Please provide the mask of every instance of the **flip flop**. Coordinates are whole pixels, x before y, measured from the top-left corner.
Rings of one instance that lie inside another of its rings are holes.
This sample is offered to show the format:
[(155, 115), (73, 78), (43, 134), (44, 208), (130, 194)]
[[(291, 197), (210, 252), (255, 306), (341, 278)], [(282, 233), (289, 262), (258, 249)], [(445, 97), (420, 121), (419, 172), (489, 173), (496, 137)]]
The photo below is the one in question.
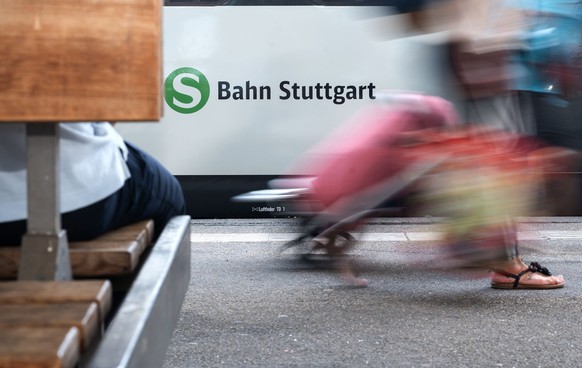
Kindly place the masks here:
[(518, 274), (513, 274), (503, 271), (499, 270), (495, 270), (495, 271), (509, 278), (515, 279), (514, 283), (508, 282), (509, 283), (491, 281), (491, 287), (498, 289), (554, 289), (563, 287), (566, 283), (564, 282), (557, 284), (520, 284), (520, 280), (522, 276), (529, 272), (538, 272), (544, 275), (548, 276), (552, 276), (551, 272), (547, 268), (543, 267), (537, 262), (531, 262), (527, 269), (523, 270)]

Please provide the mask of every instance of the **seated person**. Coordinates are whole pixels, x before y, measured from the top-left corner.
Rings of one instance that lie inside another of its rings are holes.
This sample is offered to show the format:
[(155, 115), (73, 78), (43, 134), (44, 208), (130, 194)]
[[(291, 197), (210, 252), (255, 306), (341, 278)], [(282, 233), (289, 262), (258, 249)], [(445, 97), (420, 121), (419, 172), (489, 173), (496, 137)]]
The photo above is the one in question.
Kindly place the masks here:
[[(62, 228), (66, 230), (68, 241), (83, 241), (92, 239), (117, 228), (146, 219), (153, 219), (156, 238), (172, 216), (185, 214), (185, 202), (179, 182), (154, 158), (123, 139), (110, 123), (104, 122), (59, 124), (60, 134), (60, 175), (59, 179)], [(1, 124), (0, 129), (0, 234), (0, 245), (19, 245), (27, 229), (26, 140), (26, 124)]]

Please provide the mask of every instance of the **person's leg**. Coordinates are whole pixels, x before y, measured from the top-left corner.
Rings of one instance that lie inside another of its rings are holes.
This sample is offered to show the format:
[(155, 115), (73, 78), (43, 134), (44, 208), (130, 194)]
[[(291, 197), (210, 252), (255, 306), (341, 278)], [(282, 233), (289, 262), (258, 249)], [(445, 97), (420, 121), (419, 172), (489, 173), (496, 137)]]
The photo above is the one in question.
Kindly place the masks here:
[[(61, 215), (61, 228), (67, 230), (67, 239), (70, 241), (82, 241), (91, 240), (104, 233), (114, 229), (112, 222), (119, 207), (119, 195), (115, 194), (84, 208), (67, 213)], [(20, 245), (23, 237), (27, 230), (27, 220), (13, 221), (15, 222), (0, 223), (0, 246)]]
[(148, 219), (154, 219), (155, 237), (157, 237), (172, 217), (185, 214), (186, 210), (182, 190), (176, 178), (151, 156), (135, 146), (126, 142), (128, 149), (128, 156), (127, 163), (131, 176), (120, 190), (109, 197), (90, 206), (70, 213), (63, 214), (63, 228), (67, 229), (69, 238), (71, 241), (91, 239), (104, 233), (133, 223)]
[[(62, 214), (62, 228), (67, 231), (67, 237), (69, 241), (83, 241), (93, 239), (107, 232), (129, 224), (148, 219), (154, 219), (155, 235), (157, 237), (171, 218), (186, 213), (185, 202), (180, 185), (173, 175), (169, 172), (155, 159), (135, 146), (128, 144), (129, 153), (127, 162), (131, 175), (122, 188), (110, 196), (89, 206), (70, 212)], [(0, 245), (19, 245), (26, 230), (26, 220), (0, 224)]]
[(131, 177), (117, 194), (117, 200), (115, 213), (111, 213), (111, 226), (118, 227), (146, 219), (154, 219), (156, 238), (172, 217), (185, 214), (186, 210), (185, 201), (181, 187), (176, 178), (156, 160), (150, 155), (131, 144), (126, 142), (129, 152), (127, 164), (131, 173)]
[(20, 221), (16, 221), (10, 222), (0, 223), (0, 246), (7, 246), (20, 245), (22, 238), (26, 231), (26, 223), (25, 219)]
[[(551, 145), (578, 150), (582, 148), (582, 129), (578, 122), (578, 118), (582, 112), (582, 99), (573, 100), (566, 104), (558, 104), (556, 98), (551, 95), (534, 93), (530, 95), (532, 101), (531, 105), (534, 113), (537, 133), (537, 137)], [(565, 281), (562, 275), (555, 276), (535, 262), (527, 266), (517, 252), (517, 238), (514, 242), (515, 254), (508, 257), (506, 261), (495, 265), (491, 274), (491, 287), (504, 288), (552, 288), (564, 286)]]

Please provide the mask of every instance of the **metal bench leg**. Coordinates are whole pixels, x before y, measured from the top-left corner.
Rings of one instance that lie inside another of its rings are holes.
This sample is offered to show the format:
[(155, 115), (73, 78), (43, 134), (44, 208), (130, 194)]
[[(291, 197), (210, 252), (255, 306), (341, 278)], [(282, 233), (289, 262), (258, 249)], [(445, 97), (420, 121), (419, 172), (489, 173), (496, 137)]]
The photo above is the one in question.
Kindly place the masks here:
[(71, 280), (72, 276), (66, 233), (61, 227), (59, 192), (59, 132), (57, 123), (26, 123), (27, 133), (27, 181), (28, 213), (27, 232), (23, 237), (18, 276), (18, 280)]

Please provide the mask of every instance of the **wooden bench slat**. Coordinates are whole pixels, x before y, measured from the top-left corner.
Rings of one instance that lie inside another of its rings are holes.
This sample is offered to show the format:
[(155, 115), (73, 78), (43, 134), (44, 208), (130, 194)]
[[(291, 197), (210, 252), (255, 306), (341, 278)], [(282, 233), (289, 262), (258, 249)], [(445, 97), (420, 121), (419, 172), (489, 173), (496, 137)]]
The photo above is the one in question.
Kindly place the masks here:
[(124, 241), (135, 240), (141, 248), (140, 247), (140, 252), (142, 252), (153, 243), (154, 229), (154, 224), (153, 220), (145, 220), (128, 225), (119, 229), (111, 231), (95, 239), (95, 241)]
[(30, 304), (18, 305), (10, 305), (0, 304), (0, 330), (21, 327), (33, 327), (37, 328), (46, 327), (76, 327), (80, 330), (81, 345), (83, 350), (87, 350), (92, 344), (96, 342), (101, 334), (103, 326), (99, 318), (98, 305), (94, 302), (87, 303)]
[[(70, 243), (69, 248), (70, 259), (72, 271), (74, 277), (96, 277), (122, 275), (131, 273), (137, 267), (141, 253), (140, 247), (136, 241), (107, 241), (102, 243), (92, 242), (80, 242)], [(0, 247), (0, 279), (9, 280), (14, 280), (18, 273), (18, 268), (20, 256), (20, 247)]]
[(121, 275), (131, 273), (138, 265), (140, 256), (142, 253), (141, 246), (134, 240), (126, 241), (99, 241), (71, 243), (69, 248), (72, 271), (75, 277), (95, 277)]
[[(152, 220), (145, 220), (110, 232), (92, 241), (74, 242), (69, 242), (69, 250), (73, 277), (98, 277), (124, 275), (132, 273), (139, 263), (140, 258), (143, 253), (153, 243), (154, 224)], [(20, 257), (20, 247), (16, 246), (0, 247), (0, 279), (7, 280), (14, 280), (17, 276)]]
[(20, 247), (12, 246), (5, 246), (0, 248), (0, 279), (5, 280), (11, 280), (16, 279), (18, 272), (18, 268), (20, 253)]
[(112, 303), (112, 286), (110, 281), (106, 280), (80, 280), (78, 281), (10, 281), (0, 282), (0, 304), (4, 304), (8, 305), (13, 304), (19, 305), (26, 304), (74, 303), (91, 302), (96, 302), (99, 308), (100, 319), (104, 321), (104, 318), (111, 309)]
[(4, 328), (0, 329), (0, 368), (71, 368), (76, 366), (80, 358), (80, 335), (79, 330), (75, 327), (61, 327), (27, 328)]

